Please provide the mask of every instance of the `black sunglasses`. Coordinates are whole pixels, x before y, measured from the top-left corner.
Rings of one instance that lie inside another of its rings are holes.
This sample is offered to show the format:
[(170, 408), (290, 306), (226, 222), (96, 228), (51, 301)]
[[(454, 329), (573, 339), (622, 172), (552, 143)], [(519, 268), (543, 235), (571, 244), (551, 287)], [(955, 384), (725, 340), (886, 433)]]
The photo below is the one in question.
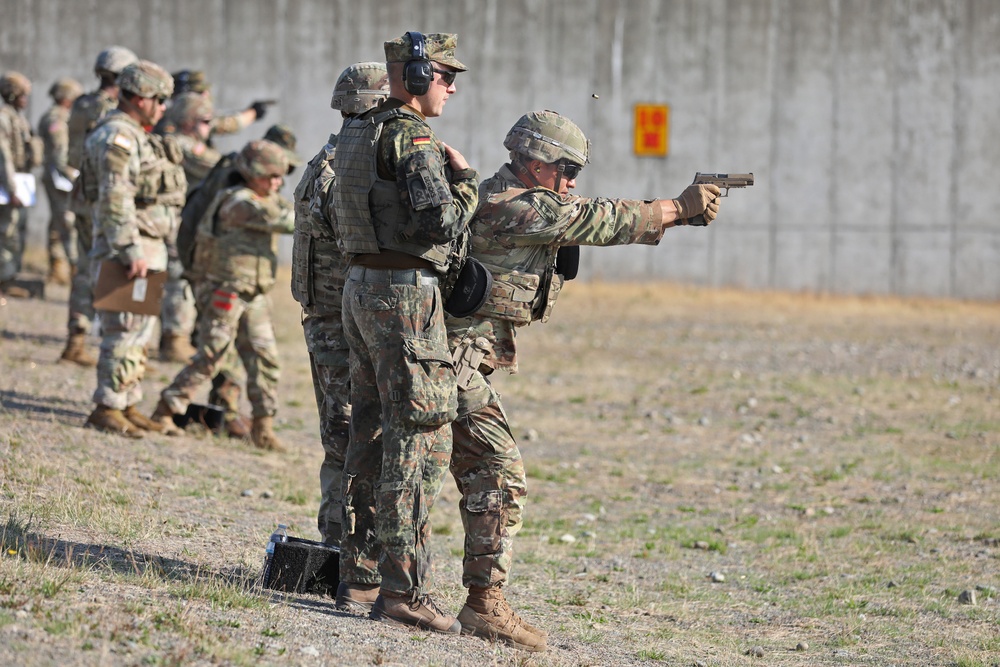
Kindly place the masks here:
[(441, 75), (441, 79), (447, 86), (451, 86), (455, 82), (458, 72), (456, 71), (447, 71), (432, 67), (433, 72)]
[(575, 179), (579, 174), (583, 167), (580, 165), (569, 162), (563, 161), (558, 164), (558, 171), (564, 175), (569, 180)]

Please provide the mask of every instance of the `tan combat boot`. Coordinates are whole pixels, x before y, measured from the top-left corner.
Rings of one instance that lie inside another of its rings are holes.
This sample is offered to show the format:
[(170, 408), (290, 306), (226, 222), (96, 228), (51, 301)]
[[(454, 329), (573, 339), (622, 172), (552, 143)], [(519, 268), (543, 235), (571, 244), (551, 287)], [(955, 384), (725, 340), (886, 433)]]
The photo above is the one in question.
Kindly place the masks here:
[[(152, 425), (149, 430), (162, 433), (166, 435), (177, 435), (181, 433), (181, 429), (174, 424), (173, 417), (173, 413), (167, 402), (161, 398), (151, 416), (147, 418), (138, 413), (138, 410), (134, 410), (135, 414), (145, 421)], [(132, 417), (126, 411), (126, 416), (133, 421)]]
[(278, 452), (286, 452), (287, 450), (285, 446), (273, 431), (273, 416), (263, 416), (261, 417), (254, 417), (251, 430), (251, 440), (255, 447), (266, 450)]
[(70, 284), (72, 272), (69, 262), (61, 257), (54, 257), (50, 262), (49, 273), (47, 277), (48, 282), (63, 286)]
[(87, 352), (86, 347), (86, 334), (70, 334), (65, 347), (60, 357), (59, 362), (72, 362), (84, 367), (93, 367), (97, 365), (97, 359)]
[(161, 361), (181, 363), (187, 364), (195, 354), (197, 350), (191, 343), (188, 337), (181, 335), (169, 333), (164, 333), (161, 337), (160, 343), (159, 356)]
[(230, 438), (247, 439), (251, 436), (251, 426), (250, 419), (238, 413), (239, 407), (241, 388), (239, 384), (230, 380), (224, 373), (219, 373), (213, 378), (212, 385), (208, 398), (210, 404), (223, 407), (226, 411), (224, 419), (224, 431)]
[(87, 419), (86, 426), (104, 432), (111, 433), (134, 439), (140, 439), (147, 433), (127, 419), (122, 411), (99, 404)]
[(471, 586), (466, 603), (458, 615), (458, 619), (462, 626), (462, 634), (478, 636), (494, 641), (501, 641), (515, 648), (527, 651), (541, 652), (546, 650), (547, 633), (536, 628), (527, 623), (514, 612), (506, 600), (500, 587), (484, 588)]
[(409, 595), (400, 595), (382, 591), (374, 602), (370, 616), (371, 619), (398, 626), (413, 626), (441, 633), (452, 634), (459, 634), (462, 630), (462, 625), (455, 617), (444, 614), (435, 604), (429, 595), (423, 595), (415, 600)]
[(342, 611), (364, 614), (370, 613), (379, 594), (379, 584), (368, 584), (340, 582), (336, 591), (335, 604), (336, 608)]
[(26, 299), (33, 297), (31, 291), (11, 281), (0, 285), (0, 294), (11, 298)]
[(252, 426), (249, 419), (243, 415), (227, 413), (224, 418), (224, 428), (226, 435), (231, 438), (240, 439), (248, 439), (251, 435)]

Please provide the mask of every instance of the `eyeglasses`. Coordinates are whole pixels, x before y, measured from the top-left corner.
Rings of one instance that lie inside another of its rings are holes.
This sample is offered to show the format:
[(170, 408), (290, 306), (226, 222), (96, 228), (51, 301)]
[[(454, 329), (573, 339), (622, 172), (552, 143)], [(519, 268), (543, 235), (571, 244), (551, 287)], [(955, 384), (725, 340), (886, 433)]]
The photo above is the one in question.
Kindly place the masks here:
[(165, 105), (167, 101), (170, 98), (163, 96), (158, 96), (154, 98), (159, 105)]
[(441, 75), (441, 79), (447, 86), (451, 86), (455, 82), (458, 72), (456, 71), (449, 71), (436, 68), (432, 67), (433, 72)]
[(203, 124), (211, 124), (213, 119), (211, 118), (201, 118), (196, 120), (198, 121), (196, 122)]
[(569, 180), (575, 179), (579, 174), (583, 167), (582, 166), (571, 162), (562, 161), (558, 163), (558, 171), (562, 174)]

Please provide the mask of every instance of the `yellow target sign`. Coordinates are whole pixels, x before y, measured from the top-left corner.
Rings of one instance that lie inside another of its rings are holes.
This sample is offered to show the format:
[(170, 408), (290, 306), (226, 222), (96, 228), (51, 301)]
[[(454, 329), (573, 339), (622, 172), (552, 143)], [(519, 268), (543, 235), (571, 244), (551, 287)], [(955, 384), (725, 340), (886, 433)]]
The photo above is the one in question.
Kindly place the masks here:
[(664, 157), (668, 155), (669, 142), (669, 105), (636, 104), (634, 108), (634, 153), (638, 156)]

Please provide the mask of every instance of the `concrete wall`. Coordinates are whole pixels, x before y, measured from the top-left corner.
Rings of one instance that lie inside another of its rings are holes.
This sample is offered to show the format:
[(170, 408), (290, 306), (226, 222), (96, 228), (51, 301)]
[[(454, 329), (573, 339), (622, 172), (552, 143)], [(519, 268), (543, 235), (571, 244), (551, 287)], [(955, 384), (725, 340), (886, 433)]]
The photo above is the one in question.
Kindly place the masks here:
[[(696, 171), (755, 172), (756, 186), (730, 193), (719, 220), (708, 229), (672, 229), (659, 247), (585, 249), (584, 277), (659, 278), (720, 286), (995, 299), (1000, 297), (1000, 190), (993, 179), (1000, 164), (1000, 3), (991, 0), (381, 0), (1, 0), (0, 67), (21, 70), (37, 82), (29, 113), (35, 121), (46, 106), (45, 90), (54, 78), (72, 74), (91, 87), (93, 57), (104, 46), (119, 42), (171, 69), (198, 68), (208, 71), (219, 107), (236, 109), (261, 96), (281, 99), (264, 123), (221, 145), (234, 149), (279, 119), (297, 129), (304, 157), (312, 156), (339, 122), (327, 104), (337, 73), (353, 61), (381, 58), (381, 42), (411, 29), (458, 32), (460, 57), (469, 67), (443, 117), (432, 122), (437, 134), (460, 149), (487, 176), (507, 158), (501, 143), (508, 128), (524, 111), (550, 107), (575, 119), (594, 142), (593, 161), (578, 181), (578, 194), (641, 198), (677, 196)], [(641, 102), (671, 105), (671, 155), (660, 160), (632, 155), (632, 106)], [(37, 210), (33, 224), (40, 229), (44, 210)]]

